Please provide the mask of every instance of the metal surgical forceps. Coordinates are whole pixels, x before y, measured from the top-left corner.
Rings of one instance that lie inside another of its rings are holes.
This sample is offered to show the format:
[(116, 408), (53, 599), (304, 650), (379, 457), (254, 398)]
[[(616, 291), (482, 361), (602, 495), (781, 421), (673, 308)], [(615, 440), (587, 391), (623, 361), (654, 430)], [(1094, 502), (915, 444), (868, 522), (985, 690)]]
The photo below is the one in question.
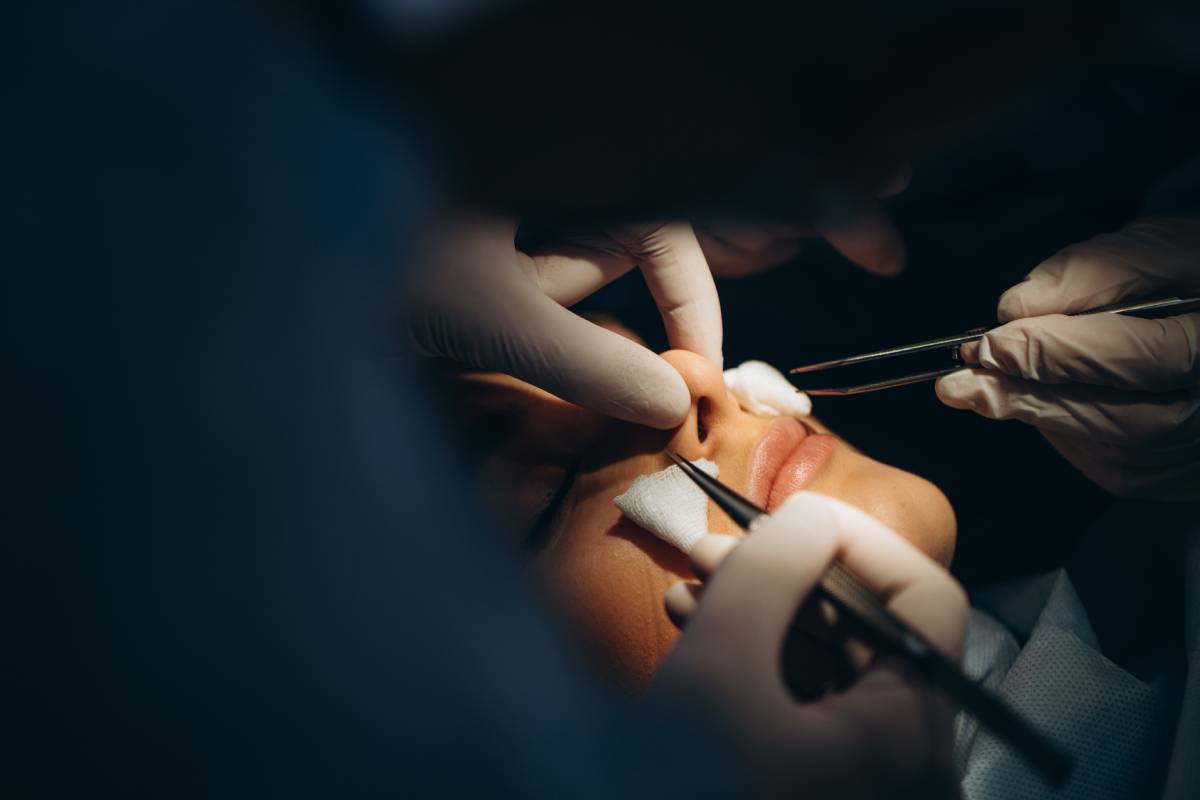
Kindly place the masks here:
[[(979, 340), (989, 329), (980, 327), (960, 334), (794, 368), (790, 370), (790, 374), (811, 373), (880, 361), (897, 359), (938, 350), (948, 350), (949, 365), (929, 370), (904, 374), (898, 377), (842, 387), (817, 389), (800, 389), (810, 395), (844, 396), (872, 392), (930, 380), (973, 365), (961, 361), (959, 349), (962, 344)], [(1106, 313), (1119, 314), (1144, 318), (1160, 318), (1200, 310), (1200, 296), (1171, 297), (1154, 300), (1107, 305), (1072, 314), (1078, 316)]]

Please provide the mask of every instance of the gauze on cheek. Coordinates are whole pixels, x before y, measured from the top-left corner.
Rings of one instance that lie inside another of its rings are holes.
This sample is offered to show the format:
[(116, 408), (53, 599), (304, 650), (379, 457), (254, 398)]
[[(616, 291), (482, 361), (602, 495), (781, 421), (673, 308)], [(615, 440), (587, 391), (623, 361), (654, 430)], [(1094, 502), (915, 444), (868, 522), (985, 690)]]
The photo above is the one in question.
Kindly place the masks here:
[[(614, 502), (629, 519), (685, 553), (689, 553), (697, 541), (708, 533), (708, 496), (677, 466), (673, 465), (662, 471), (638, 477), (624, 493), (614, 498)], [(711, 461), (703, 459), (691, 462), (710, 476), (717, 477), (718, 465)]]
[(758, 416), (771, 417), (779, 416), (794, 417), (811, 415), (811, 400), (807, 395), (796, 390), (783, 374), (765, 362), (751, 360), (724, 372), (725, 385), (743, 409)]

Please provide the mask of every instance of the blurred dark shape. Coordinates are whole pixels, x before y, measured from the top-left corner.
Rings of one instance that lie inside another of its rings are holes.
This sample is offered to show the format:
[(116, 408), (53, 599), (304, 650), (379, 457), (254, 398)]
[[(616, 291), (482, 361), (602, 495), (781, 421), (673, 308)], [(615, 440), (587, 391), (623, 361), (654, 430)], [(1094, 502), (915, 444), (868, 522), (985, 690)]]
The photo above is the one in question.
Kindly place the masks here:
[(601, 692), (557, 637), (554, 615), (526, 592), (490, 520), (470, 509), (405, 361), (388, 352), (396, 263), (404, 263), (429, 197), (424, 150), (390, 128), (293, 33), (251, 9), (196, 4), (144, 8), (107, 3), (31, 29), (18, 115), (10, 121), (12, 192), (2, 318), (9, 406), (5, 453), (13, 468), (4, 506), (4, 563), (11, 569), (5, 650), (5, 796), (413, 795), (572, 797), (721, 793), (718, 765), (693, 763), (686, 714), (639, 716)]
[(931, 2), (768, 3), (755, 0), (730, 4), (622, 2), (605, 3), (518, 2), (497, 4), (466, 20), (458, 31), (418, 47), (362, 12), (373, 5), (309, 2), (314, 29), (328, 42), (335, 57), (393, 96), (416, 98), (434, 111), (436, 146), (448, 155), (456, 188), (487, 206), (510, 209), (519, 216), (555, 222), (676, 213), (804, 218), (844, 214), (856, 191), (872, 194), (900, 161), (923, 153), (966, 119), (1035, 86), (1060, 81), (1140, 50), (1151, 5), (1134, 10), (1115, 1), (1090, 5), (1085, 13), (1069, 2), (994, 2), (960, 5)]

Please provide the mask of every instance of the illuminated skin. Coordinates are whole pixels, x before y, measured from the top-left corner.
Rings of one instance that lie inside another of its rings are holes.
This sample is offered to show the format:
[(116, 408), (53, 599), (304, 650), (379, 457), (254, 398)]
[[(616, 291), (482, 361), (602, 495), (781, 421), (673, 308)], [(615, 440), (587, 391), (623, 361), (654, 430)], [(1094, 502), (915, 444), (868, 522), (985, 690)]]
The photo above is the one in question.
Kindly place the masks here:
[[(922, 478), (878, 462), (837, 438), (809, 435), (810, 470), (801, 465), (771, 493), (767, 486), (779, 471), (777, 456), (766, 474), (754, 479), (752, 467), (757, 447), (771, 426), (795, 429), (774, 432), (775, 439), (804, 438), (802, 425), (756, 417), (742, 410), (725, 388), (721, 371), (705, 358), (679, 350), (663, 355), (683, 376), (693, 398), (688, 418), (675, 431), (660, 431), (601, 417), (507, 376), (474, 374), (463, 377), (473, 401), (490, 412), (476, 418), (476, 425), (496, 424), (498, 414), (506, 414), (506, 431), (484, 468), (484, 492), (507, 510), (520, 531), (532, 529), (541, 509), (569, 475), (573, 476), (554, 513), (543, 516), (534, 568), (607, 671), (620, 684), (633, 689), (645, 685), (680, 634), (664, 612), (663, 595), (672, 583), (692, 576), (687, 557), (622, 516), (612, 501), (638, 476), (668, 467), (668, 449), (690, 459), (706, 458), (718, 463), (721, 481), (771, 509), (801, 487), (839, 498), (875, 516), (942, 564), (949, 564), (957, 526), (951, 507), (941, 491)], [(709, 531), (741, 536), (731, 521), (710, 502)], [(829, 433), (821, 423), (811, 418), (804, 421), (813, 434)]]

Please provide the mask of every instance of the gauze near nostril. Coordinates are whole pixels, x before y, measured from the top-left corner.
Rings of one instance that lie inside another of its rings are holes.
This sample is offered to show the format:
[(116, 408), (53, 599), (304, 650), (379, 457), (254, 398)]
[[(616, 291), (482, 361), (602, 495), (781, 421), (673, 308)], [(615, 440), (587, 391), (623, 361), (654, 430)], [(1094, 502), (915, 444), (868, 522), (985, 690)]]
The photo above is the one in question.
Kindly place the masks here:
[[(708, 532), (708, 497), (678, 466), (672, 465), (663, 471), (637, 477), (626, 491), (613, 500), (624, 515), (659, 538), (686, 553)], [(710, 476), (717, 477), (719, 467), (714, 462), (704, 459), (691, 462)]]
[(743, 409), (755, 415), (767, 417), (781, 416), (796, 417), (811, 415), (811, 401), (807, 394), (798, 391), (781, 372), (765, 362), (751, 360), (724, 372), (725, 385)]

